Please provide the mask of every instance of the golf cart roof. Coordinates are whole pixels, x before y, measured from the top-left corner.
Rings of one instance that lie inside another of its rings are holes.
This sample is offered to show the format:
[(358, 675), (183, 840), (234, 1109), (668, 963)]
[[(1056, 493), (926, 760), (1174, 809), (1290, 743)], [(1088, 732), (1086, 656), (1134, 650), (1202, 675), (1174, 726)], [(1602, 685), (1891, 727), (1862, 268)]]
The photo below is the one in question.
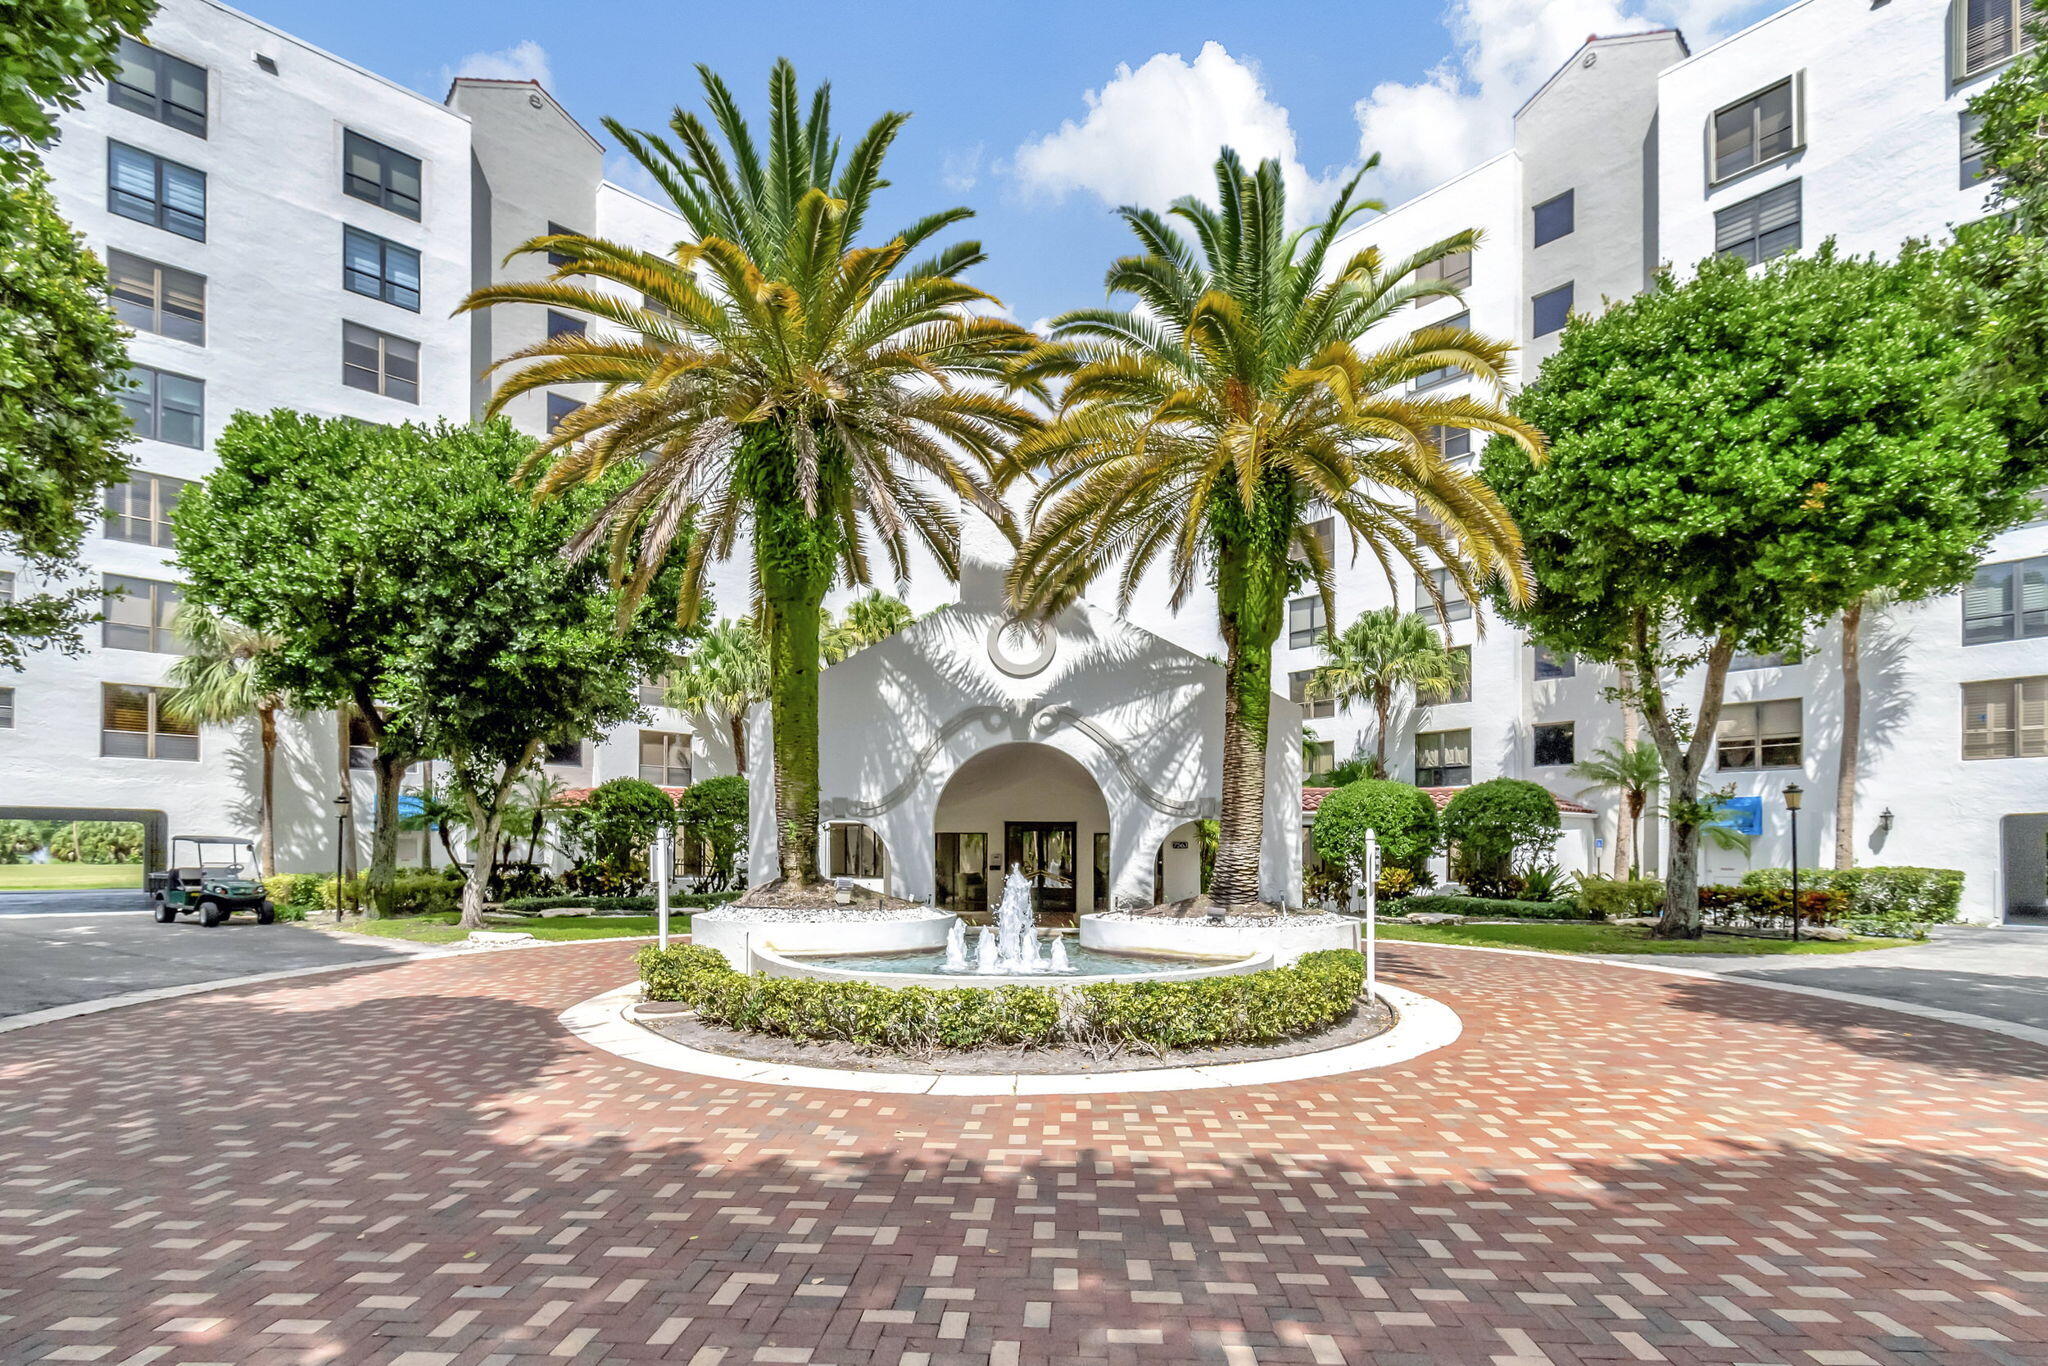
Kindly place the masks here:
[(173, 837), (173, 843), (186, 842), (198, 844), (220, 844), (243, 845), (253, 847), (253, 841), (245, 837), (221, 835), (181, 835)]

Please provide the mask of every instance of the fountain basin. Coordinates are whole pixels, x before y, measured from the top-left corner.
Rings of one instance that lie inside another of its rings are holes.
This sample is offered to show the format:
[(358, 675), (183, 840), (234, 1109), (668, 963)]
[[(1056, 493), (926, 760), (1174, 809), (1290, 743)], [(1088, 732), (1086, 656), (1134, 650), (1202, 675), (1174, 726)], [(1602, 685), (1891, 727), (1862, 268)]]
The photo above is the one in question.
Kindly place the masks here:
[(908, 910), (893, 918), (784, 919), (766, 910), (741, 917), (726, 913), (700, 913), (691, 917), (691, 943), (720, 951), (735, 968), (749, 971), (750, 955), (760, 944), (772, 944), (787, 952), (850, 952), (864, 950), (943, 949), (956, 918), (952, 913)]
[(945, 971), (945, 948), (863, 952), (798, 952), (756, 941), (752, 946), (752, 969), (769, 975), (831, 981), (862, 981), (884, 986), (936, 988), (1081, 985), (1121, 982), (1172, 982), (1253, 972), (1274, 966), (1272, 953), (1263, 951), (1223, 957), (1114, 951), (1079, 948), (1071, 951), (1073, 971), (1058, 973)]
[(1346, 917), (1320, 916), (1281, 917), (1269, 923), (1252, 926), (1215, 926), (1200, 917), (1119, 916), (1093, 912), (1079, 916), (1079, 940), (1084, 949), (1157, 954), (1240, 954), (1265, 950), (1278, 966), (1290, 965), (1309, 952), (1332, 949), (1362, 950), (1363, 921)]

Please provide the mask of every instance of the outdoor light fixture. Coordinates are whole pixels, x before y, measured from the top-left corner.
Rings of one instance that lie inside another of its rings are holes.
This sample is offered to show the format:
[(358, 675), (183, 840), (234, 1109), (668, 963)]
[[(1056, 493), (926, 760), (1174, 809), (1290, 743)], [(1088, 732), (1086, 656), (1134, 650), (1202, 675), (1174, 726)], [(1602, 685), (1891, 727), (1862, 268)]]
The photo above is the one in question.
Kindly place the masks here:
[(350, 820), (352, 801), (348, 790), (345, 785), (333, 800), (337, 815), (336, 879), (336, 904), (334, 911), (337, 923), (342, 919), (341, 890), (345, 881), (347, 848), (349, 841)]
[(1888, 807), (1881, 812), (1878, 822), (1878, 827), (1881, 832), (1889, 834), (1894, 825), (1894, 812)]
[(1793, 942), (1798, 943), (1800, 931), (1799, 854), (1797, 834), (1797, 820), (1803, 797), (1803, 789), (1794, 782), (1783, 789), (1783, 798), (1790, 817), (1791, 829), (1791, 929)]

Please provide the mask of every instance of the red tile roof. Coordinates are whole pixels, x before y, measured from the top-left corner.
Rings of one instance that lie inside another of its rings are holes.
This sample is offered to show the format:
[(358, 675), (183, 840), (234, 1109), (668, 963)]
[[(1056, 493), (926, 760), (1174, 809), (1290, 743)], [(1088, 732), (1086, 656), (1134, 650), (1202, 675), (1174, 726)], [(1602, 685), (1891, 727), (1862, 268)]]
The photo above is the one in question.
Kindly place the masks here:
[[(559, 801), (569, 804), (579, 804), (585, 801), (595, 789), (590, 787), (565, 789), (559, 796)], [(688, 788), (677, 786), (661, 786), (660, 790), (669, 795), (672, 800), (679, 800)]]
[[(1306, 786), (1302, 788), (1301, 803), (1303, 814), (1311, 814), (1318, 810), (1324, 798), (1338, 789), (1327, 787), (1314, 787)], [(1464, 789), (1460, 787), (1427, 787), (1422, 789), (1441, 811), (1456, 794)], [(1553, 798), (1561, 814), (1594, 814), (1593, 808), (1577, 801), (1553, 794)]]

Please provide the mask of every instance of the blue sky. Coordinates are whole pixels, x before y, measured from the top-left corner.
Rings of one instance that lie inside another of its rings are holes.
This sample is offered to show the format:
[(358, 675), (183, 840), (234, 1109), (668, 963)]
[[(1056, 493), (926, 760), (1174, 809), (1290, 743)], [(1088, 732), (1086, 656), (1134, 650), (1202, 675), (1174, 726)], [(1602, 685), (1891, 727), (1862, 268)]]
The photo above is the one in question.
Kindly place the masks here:
[(1056, 0), (1046, 4), (754, 3), (712, 6), (697, 0), (591, 0), (569, 7), (530, 0), (241, 0), (255, 16), (438, 99), (452, 74), (539, 77), (593, 132), (606, 114), (639, 128), (662, 125), (675, 104), (700, 105), (694, 64), (707, 63), (757, 107), (772, 59), (788, 55), (806, 84), (831, 80), (838, 123), (849, 138), (886, 108), (915, 114), (888, 163), (892, 187), (872, 222), (897, 223), (950, 203), (978, 210), (966, 228), (991, 255), (974, 277), (1024, 322), (1101, 300), (1103, 268), (1128, 242), (1110, 207), (1202, 190), (1219, 142), (1286, 161), (1291, 188), (1310, 205), (1375, 148), (1388, 168), (1367, 182), (1391, 203), (1504, 147), (1513, 108), (1589, 35), (1679, 25), (1696, 48), (1781, 5), (1764, 0), (1355, 0), (1351, 3)]

